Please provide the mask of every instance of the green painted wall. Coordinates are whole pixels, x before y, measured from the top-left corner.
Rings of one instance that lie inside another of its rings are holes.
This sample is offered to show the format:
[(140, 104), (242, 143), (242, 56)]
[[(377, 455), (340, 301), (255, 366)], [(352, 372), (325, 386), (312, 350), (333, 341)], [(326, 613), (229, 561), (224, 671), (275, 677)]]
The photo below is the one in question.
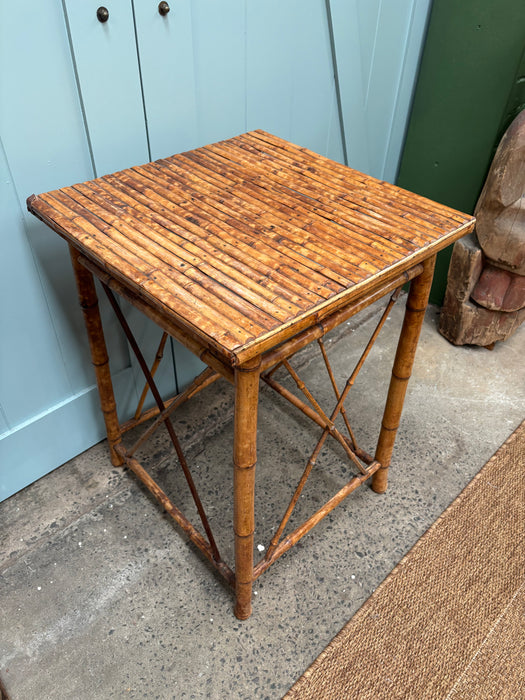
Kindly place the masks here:
[[(397, 184), (418, 193), (472, 214), (497, 145), (505, 128), (525, 101), (525, 1), (519, 0), (434, 0)], [(432, 303), (441, 304), (446, 286), (446, 278), (451, 252), (450, 248), (439, 255), (431, 298)]]

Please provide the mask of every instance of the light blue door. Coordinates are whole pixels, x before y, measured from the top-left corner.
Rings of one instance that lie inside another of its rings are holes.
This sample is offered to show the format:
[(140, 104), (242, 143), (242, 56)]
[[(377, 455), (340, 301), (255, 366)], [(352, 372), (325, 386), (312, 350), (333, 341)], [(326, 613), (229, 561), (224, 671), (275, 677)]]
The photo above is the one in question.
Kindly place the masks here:
[[(397, 170), (430, 0), (169, 0), (170, 13), (160, 16), (156, 0), (107, 0), (108, 20), (101, 23), (97, 17), (98, 1), (72, 0), (51, 3), (25, 0), (23, 22), (7, 3), (0, 3), (0, 236), (3, 273), (0, 277), (0, 501), (104, 437), (96, 389), (66, 246), (61, 239), (25, 211), (25, 197), (241, 133), (259, 127), (390, 181)], [(101, 304), (116, 391), (122, 415), (131, 412), (142, 388), (141, 375), (106, 304)], [(185, 385), (201, 368), (199, 361), (175, 342), (167, 350), (157, 378), (164, 393)], [(125, 311), (151, 363), (160, 337), (159, 331), (124, 304)]]
[[(108, 16), (99, 18), (99, 0), (65, 0), (64, 5), (85, 119), (87, 133), (95, 174), (99, 176), (151, 160), (136, 39), (134, 10), (131, 0), (112, 0), (105, 7)], [(121, 303), (128, 321), (150, 366), (153, 361), (162, 334), (156, 326), (129, 305)], [(135, 356), (131, 352), (128, 360), (132, 369), (133, 378), (124, 394), (116, 397), (120, 417), (125, 418), (133, 413), (145, 381)], [(169, 346), (155, 378), (162, 394), (169, 395), (176, 390), (176, 382), (173, 361)], [(111, 313), (106, 328), (117, 323)], [(159, 16), (154, 3), (148, 3), (153, 13)], [(148, 404), (153, 403), (150, 396)]]
[[(63, 12), (60, 3), (25, 2), (23, 21), (8, 3), (0, 3), (0, 194), (0, 246), (2, 265), (0, 280), (0, 421), (3, 431), (0, 437), (0, 500), (41, 476), (103, 437), (103, 425), (97, 407), (98, 401), (82, 321), (75, 302), (76, 294), (67, 247), (54, 233), (27, 213), (25, 202), (28, 195), (91, 178), (94, 174), (82, 115)], [(129, 378), (127, 352), (118, 335), (109, 328), (109, 334), (117, 387), (127, 386)]]
[[(150, 153), (150, 159), (154, 160), (197, 147), (203, 143), (200, 138), (197, 115), (192, 7), (195, 3), (184, 0), (170, 0), (168, 13), (162, 15), (158, 9), (158, 3), (147, 0), (135, 0), (134, 5), (138, 57), (139, 57)], [(185, 388), (204, 367), (200, 360), (177, 341), (171, 340), (170, 348), (173, 358), (176, 382), (179, 390)]]
[(329, 0), (335, 63), (338, 78), (345, 151), (348, 165), (391, 183), (395, 180), (402, 150), (411, 102), (432, 0)]

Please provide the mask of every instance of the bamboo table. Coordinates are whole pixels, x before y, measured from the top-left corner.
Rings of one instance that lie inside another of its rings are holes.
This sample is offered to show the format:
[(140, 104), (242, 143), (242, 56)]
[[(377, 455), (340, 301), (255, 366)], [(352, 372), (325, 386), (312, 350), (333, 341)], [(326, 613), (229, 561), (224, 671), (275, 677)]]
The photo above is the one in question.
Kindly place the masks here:
[[(432, 279), (435, 253), (473, 229), (474, 218), (357, 172), (264, 132), (254, 131), (222, 142), (28, 199), (28, 209), (68, 241), (86, 324), (113, 465), (126, 465), (140, 478), (235, 590), (235, 614), (242, 620), (251, 614), (252, 582), (361, 483), (371, 478), (374, 491), (383, 492)], [(221, 375), (236, 386), (233, 436), (235, 571), (222, 560), (170, 417), (170, 412)], [(146, 438), (162, 422), (167, 428), (193, 496), (205, 535), (195, 528), (133, 456), (142, 439), (131, 448), (123, 446), (123, 431), (144, 419), (140, 405), (134, 420), (122, 425), (118, 419), (93, 275), (100, 279), (138, 359), (157, 404), (157, 417), (146, 431)], [(282, 520), (263, 558), (254, 566), (254, 488), (258, 395), (260, 378), (289, 400), (323, 430)], [(345, 398), (403, 284), (411, 283), (375, 456), (368, 455), (357, 443), (344, 408)], [(115, 291), (156, 322), (167, 333), (198, 355), (208, 367), (187, 390), (164, 403), (152, 378), (157, 364), (148, 368), (115, 298)], [(355, 473), (337, 494), (293, 532), (284, 536), (285, 527), (326, 438), (333, 437), (344, 449)], [(322, 340), (324, 334), (389, 292), (393, 294), (374, 333), (342, 391), (337, 386)], [(336, 408), (327, 416), (291, 365), (290, 356), (313, 341), (318, 341), (333, 384)], [(288, 370), (300, 391), (293, 393), (274, 378), (278, 367)], [(338, 415), (345, 419), (348, 436), (334, 425)]]

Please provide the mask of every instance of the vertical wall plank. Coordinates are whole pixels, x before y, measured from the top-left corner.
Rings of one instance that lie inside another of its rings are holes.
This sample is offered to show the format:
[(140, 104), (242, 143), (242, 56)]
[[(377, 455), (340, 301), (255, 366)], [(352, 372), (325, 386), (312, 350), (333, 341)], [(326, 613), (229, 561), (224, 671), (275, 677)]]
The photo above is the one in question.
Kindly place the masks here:
[(5, 262), (0, 277), (0, 312), (1, 324), (0, 361), (0, 393), (3, 410), (7, 422), (6, 429), (27, 420), (35, 413), (60, 400), (70, 392), (70, 384), (62, 361), (60, 349), (24, 227), (21, 211), (7, 165), (4, 151), (0, 143), (0, 188), (1, 194), (0, 221), (2, 256)]
[(197, 109), (197, 120), (199, 131), (199, 140), (201, 144), (212, 143), (247, 131), (246, 120), (246, 8), (247, 0), (223, 0), (219, 3), (214, 0), (200, 0), (192, 5), (193, 31)]
[(326, 146), (323, 154), (332, 159), (345, 165), (346, 160), (343, 143), (343, 134), (340, 116), (338, 93), (335, 80), (332, 87), (332, 95), (330, 107), (330, 112)]
[(158, 11), (158, 3), (141, 0), (134, 3), (134, 9), (138, 47), (151, 154), (153, 160), (196, 147), (198, 143), (197, 118), (195, 99), (194, 58), (190, 0), (170, 0), (170, 12), (163, 17)]
[(139, 163), (147, 162), (149, 158), (132, 7), (131, 0), (113, 0), (108, 4), (109, 18), (104, 24), (98, 21), (96, 12), (101, 3), (93, 0), (64, 0), (81, 93), (97, 177)]
[(349, 165), (380, 178), (394, 181), (397, 172), (426, 25), (431, 0), (401, 0), (395, 3), (378, 0), (329, 0), (345, 136), (345, 142)]
[(0, 441), (2, 435), (7, 432), (8, 428), (8, 424), (6, 419), (4, 410), (1, 404), (0, 405)]
[(360, 14), (358, 0), (330, 0), (329, 4), (333, 35), (335, 54), (346, 150), (348, 165), (364, 172), (370, 173), (370, 157), (368, 143), (365, 105), (367, 84), (365, 73), (368, 61), (363, 65), (361, 45), (372, 47), (375, 34), (375, 23), (370, 20), (370, 14), (366, 15), (368, 21), (361, 30), (371, 32), (366, 36), (360, 37), (359, 18)]
[[(25, 200), (27, 196), (93, 176), (61, 5), (48, 7), (36, 0), (27, 0), (24, 22), (6, 3), (0, 3), (0, 71), (0, 131), (18, 203), (16, 215), (11, 208), (10, 216), (22, 217), (19, 234), (23, 239), (18, 250), (24, 257), (13, 260), (13, 267), (31, 276), (31, 284), (41, 285), (50, 313), (50, 329), (57, 336), (69, 386), (73, 394), (92, 381), (88, 352), (83, 341), (82, 319), (75, 306), (75, 291), (66, 247), (59, 238), (26, 211)], [(48, 47), (38, 58), (27, 48), (39, 46), (43, 36)], [(8, 237), (9, 228), (3, 228), (1, 233), (9, 250), (14, 241)], [(37, 269), (31, 273), (32, 255)], [(22, 363), (17, 370), (23, 374), (25, 369)], [(57, 375), (57, 386), (65, 386)], [(34, 106), (38, 104), (38, 119)], [(9, 344), (16, 341), (8, 337)]]
[[(380, 7), (369, 79), (364, 107), (366, 116), (368, 145), (370, 157), (370, 171), (380, 177), (384, 177), (384, 164), (398, 89), (408, 37), (413, 0), (398, 3), (382, 2)], [(394, 36), (394, 41), (389, 40)]]
[(278, 135), (322, 153), (326, 152), (328, 142), (333, 149), (337, 139), (332, 120), (335, 105), (334, 78), (329, 28), (325, 0), (293, 0), (283, 3), (278, 0), (265, 0), (257, 3), (247, 3), (247, 124), (249, 129), (263, 128)]
[[(0, 237), (5, 264), (0, 280), (1, 314), (2, 320), (0, 402), (2, 408), (0, 448), (0, 501), (103, 438), (103, 424), (96, 409), (97, 398), (81, 314), (78, 308), (67, 248), (57, 235), (26, 212), (25, 199), (29, 195), (93, 177), (93, 173), (61, 3), (25, 2), (23, 21), (8, 3), (0, 3), (0, 133), (2, 138), (1, 173)], [(121, 354), (118, 341), (113, 348), (119, 389), (128, 383), (125, 371), (118, 371), (127, 361), (127, 353)]]
[(402, 68), (396, 94), (396, 105), (393, 113), (390, 133), (385, 155), (384, 168), (384, 178), (391, 182), (395, 181), (400, 167), (400, 163), (408, 126), (412, 103), (414, 98), (415, 90), (432, 4), (432, 0), (414, 0), (410, 20)]
[(371, 86), (372, 66), (378, 37), (379, 23), (381, 15), (381, 7), (384, 0), (357, 0), (355, 7), (357, 26), (360, 42), (359, 40), (360, 59), (362, 74), (362, 79), (364, 90), (365, 104)]
[(247, 4), (247, 54), (246, 59), (247, 81), (247, 129), (261, 128), (290, 140), (292, 132), (293, 50), (294, 34), (289, 32), (295, 8), (296, 1), (283, 3), (278, 0), (264, 0), (260, 2)]

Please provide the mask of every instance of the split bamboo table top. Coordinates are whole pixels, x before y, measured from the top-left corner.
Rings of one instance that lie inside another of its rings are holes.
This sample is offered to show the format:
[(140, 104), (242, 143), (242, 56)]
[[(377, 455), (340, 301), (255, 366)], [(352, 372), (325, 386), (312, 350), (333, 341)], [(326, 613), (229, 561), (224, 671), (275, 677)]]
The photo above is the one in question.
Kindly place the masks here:
[(358, 172), (258, 129), (212, 145), (29, 198), (27, 208), (113, 278), (121, 281), (139, 297), (162, 312), (164, 317), (228, 364), (236, 366), (254, 358), (348, 304), (357, 301), (472, 230), (474, 218)]

